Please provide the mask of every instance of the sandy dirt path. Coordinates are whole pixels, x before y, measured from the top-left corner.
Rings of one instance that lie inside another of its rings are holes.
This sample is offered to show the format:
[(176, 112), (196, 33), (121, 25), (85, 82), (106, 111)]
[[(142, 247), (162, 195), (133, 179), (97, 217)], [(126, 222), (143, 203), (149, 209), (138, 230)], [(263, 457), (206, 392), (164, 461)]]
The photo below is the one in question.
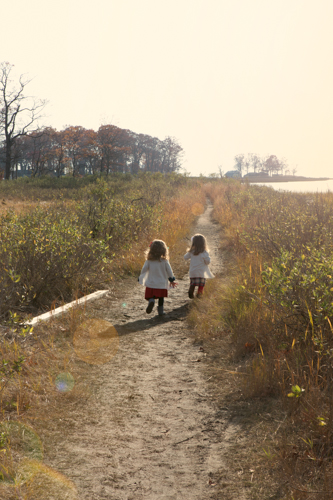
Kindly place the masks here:
[[(144, 288), (133, 279), (128, 280), (124, 291), (121, 282), (118, 290), (93, 303), (88, 311), (94, 316), (109, 321), (117, 329), (120, 339), (118, 352), (109, 362), (94, 368), (86, 382), (90, 395), (86, 403), (49, 428), (52, 440), (46, 439), (45, 462), (65, 475), (76, 484), (79, 500), (174, 500), (182, 499), (195, 500), (218, 499), (242, 500), (246, 498), (241, 483), (229, 480), (227, 463), (225, 458), (229, 448), (235, 445), (238, 428), (229, 419), (227, 406), (217, 405), (211, 397), (205, 369), (205, 353), (202, 347), (194, 342), (194, 336), (186, 321), (186, 317), (190, 301), (187, 294), (190, 279), (186, 275), (179, 283), (178, 288), (170, 292), (165, 304), (166, 317), (158, 318), (156, 307), (150, 315), (145, 313)], [(208, 205), (204, 214), (199, 217), (195, 229), (207, 237), (212, 261), (211, 269), (215, 275), (222, 271), (223, 260), (219, 250), (218, 226), (211, 219), (212, 206)], [(216, 484), (213, 478), (225, 476), (224, 484)]]

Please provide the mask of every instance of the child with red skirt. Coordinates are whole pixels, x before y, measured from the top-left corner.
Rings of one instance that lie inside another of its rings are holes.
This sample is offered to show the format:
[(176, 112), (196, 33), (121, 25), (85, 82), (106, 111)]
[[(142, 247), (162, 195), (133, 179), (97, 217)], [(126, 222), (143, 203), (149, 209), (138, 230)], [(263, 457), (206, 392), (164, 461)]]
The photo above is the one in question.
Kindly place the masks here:
[(146, 286), (145, 294), (145, 298), (148, 302), (146, 310), (147, 314), (151, 313), (154, 307), (156, 298), (158, 300), (158, 315), (163, 316), (164, 297), (168, 297), (168, 291), (169, 283), (173, 289), (176, 285), (172, 269), (168, 260), (169, 256), (167, 247), (164, 241), (160, 240), (154, 240), (150, 245), (146, 253), (146, 260), (140, 274), (139, 283)]

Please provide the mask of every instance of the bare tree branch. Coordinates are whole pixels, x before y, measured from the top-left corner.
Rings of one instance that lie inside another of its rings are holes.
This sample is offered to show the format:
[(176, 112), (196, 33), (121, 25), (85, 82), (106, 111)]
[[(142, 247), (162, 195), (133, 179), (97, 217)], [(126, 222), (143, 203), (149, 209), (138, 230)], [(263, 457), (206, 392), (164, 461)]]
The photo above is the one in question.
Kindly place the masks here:
[(0, 140), (3, 145), (3, 150), (5, 154), (5, 179), (10, 179), (13, 159), (13, 152), (16, 140), (20, 137), (32, 132), (38, 128), (36, 121), (42, 116), (41, 113), (48, 101), (38, 99), (25, 95), (26, 86), (31, 82), (31, 79), (24, 78), (24, 74), (19, 77), (18, 86), (16, 86), (10, 78), (13, 65), (7, 62), (0, 63)]

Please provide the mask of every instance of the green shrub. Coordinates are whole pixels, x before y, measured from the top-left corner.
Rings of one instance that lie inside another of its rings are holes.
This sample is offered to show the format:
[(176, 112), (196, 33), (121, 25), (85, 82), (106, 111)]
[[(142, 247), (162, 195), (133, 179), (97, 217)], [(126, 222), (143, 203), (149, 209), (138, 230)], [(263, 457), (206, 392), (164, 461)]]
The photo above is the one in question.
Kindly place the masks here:
[(5, 316), (9, 309), (29, 310), (29, 306), (42, 307), (59, 298), (63, 300), (72, 299), (75, 292), (85, 284), (89, 287), (96, 279), (98, 272), (106, 261), (109, 251), (107, 242), (91, 238), (88, 231), (78, 225), (78, 216), (63, 204), (51, 209), (43, 209), (39, 207), (35, 210), (23, 215), (17, 215), (13, 212), (9, 212), (0, 219), (0, 317)]
[(155, 200), (157, 190), (147, 193), (142, 197), (142, 192), (135, 190), (120, 194), (115, 190), (114, 186), (103, 179), (97, 181), (94, 185), (90, 186), (85, 189), (85, 199), (78, 204), (78, 215), (80, 224), (87, 229), (94, 239), (98, 238), (108, 242), (111, 250), (113, 254), (120, 249), (126, 249), (130, 247), (133, 242), (137, 240), (139, 236), (152, 230), (157, 227), (162, 209), (161, 199)]
[(273, 259), (271, 267), (267, 266), (262, 276), (266, 291), (266, 302), (269, 307), (274, 306), (285, 311), (285, 317), (297, 316), (298, 320), (306, 327), (311, 321), (317, 326), (326, 322), (326, 317), (333, 317), (333, 255), (325, 255), (324, 249), (308, 248), (300, 255), (296, 255), (284, 250), (279, 257)]

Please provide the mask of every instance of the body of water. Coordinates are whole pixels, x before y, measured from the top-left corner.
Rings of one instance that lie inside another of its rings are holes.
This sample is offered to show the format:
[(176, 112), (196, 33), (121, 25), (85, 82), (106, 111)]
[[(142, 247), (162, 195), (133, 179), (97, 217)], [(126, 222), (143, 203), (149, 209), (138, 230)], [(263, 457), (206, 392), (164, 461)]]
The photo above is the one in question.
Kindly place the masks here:
[(312, 181), (281, 182), (277, 182), (257, 183), (252, 183), (250, 184), (269, 186), (276, 190), (280, 190), (294, 192), (329, 192), (327, 191), (333, 192), (333, 179), (328, 180)]

